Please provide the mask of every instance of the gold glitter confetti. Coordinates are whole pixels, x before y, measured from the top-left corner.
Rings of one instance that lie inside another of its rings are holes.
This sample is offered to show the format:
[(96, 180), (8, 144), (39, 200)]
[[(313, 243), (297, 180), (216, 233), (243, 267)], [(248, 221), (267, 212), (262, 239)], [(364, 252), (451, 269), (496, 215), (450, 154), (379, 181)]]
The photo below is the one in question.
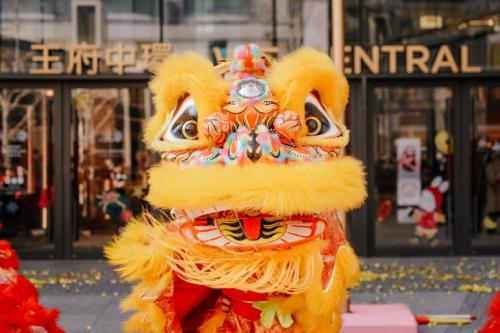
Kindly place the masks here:
[(459, 285), (458, 290), (461, 291), (466, 292), (485, 293), (491, 293), (493, 292), (493, 288), (485, 284), (464, 284), (460, 286)]
[(475, 293), (488, 293), (500, 289), (500, 270), (495, 259), (478, 263), (471, 262), (465, 257), (458, 260), (444, 260), (424, 262), (420, 264), (412, 263), (405, 265), (403, 260), (391, 262), (384, 260), (379, 262), (375, 260), (368, 260), (363, 263), (362, 270), (358, 283), (352, 290), (357, 291), (367, 291), (379, 294), (383, 291), (392, 292), (407, 292), (411, 295), (414, 291), (446, 291), (450, 294), (454, 291), (459, 291)]

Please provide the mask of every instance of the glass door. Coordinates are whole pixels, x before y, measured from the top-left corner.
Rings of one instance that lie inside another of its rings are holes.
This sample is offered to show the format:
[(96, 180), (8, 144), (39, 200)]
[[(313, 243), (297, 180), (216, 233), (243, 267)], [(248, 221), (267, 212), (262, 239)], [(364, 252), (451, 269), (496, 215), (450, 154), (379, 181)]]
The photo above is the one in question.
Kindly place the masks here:
[(467, 89), (471, 107), (468, 111), (472, 120), (471, 127), (471, 176), (472, 219), (471, 232), (472, 238), (471, 242), (473, 248), (479, 248), (500, 249), (500, 85), (497, 83), (474, 86)]
[(21, 254), (49, 257), (53, 255), (54, 248), (53, 199), (53, 163), (52, 154), (53, 142), (52, 121), (55, 89), (19, 88), (14, 88), (9, 83), (10, 88), (0, 88), (0, 238), (7, 238)]
[(371, 221), (375, 226), (375, 247), (377, 252), (389, 253), (403, 249), (415, 255), (422, 251), (432, 252), (436, 249), (451, 249), (453, 236), (452, 231), (454, 221), (452, 196), (453, 180), (453, 151), (451, 147), (453, 91), (451, 87), (441, 86), (419, 86), (412, 83), (405, 86), (373, 86), (368, 111), (373, 122), (368, 142), (370, 154), (371, 172)]
[(150, 95), (146, 88), (113, 88), (77, 88), (71, 90), (73, 117), (72, 134), (74, 138), (73, 151), (74, 201), (77, 207), (74, 229), (73, 256), (84, 256), (86, 252), (92, 255), (102, 251), (102, 247), (136, 214), (140, 212), (147, 189), (147, 170), (149, 166), (149, 155), (142, 141), (142, 137), (146, 119), (151, 115)]

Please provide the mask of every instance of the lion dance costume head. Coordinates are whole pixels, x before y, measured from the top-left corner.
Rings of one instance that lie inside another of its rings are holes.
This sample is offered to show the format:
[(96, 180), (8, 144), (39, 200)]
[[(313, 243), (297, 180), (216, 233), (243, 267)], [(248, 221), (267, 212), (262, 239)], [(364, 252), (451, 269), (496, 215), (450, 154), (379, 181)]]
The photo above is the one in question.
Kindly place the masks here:
[(157, 208), (173, 210), (169, 221), (147, 214), (132, 222), (105, 252), (124, 279), (138, 283), (131, 294), (122, 304), (122, 309), (137, 312), (124, 325), (127, 332), (200, 332), (204, 333), (249, 332), (337, 332), (340, 327), (340, 312), (349, 286), (354, 283), (358, 272), (358, 261), (346, 240), (336, 213), (358, 207), (365, 198), (364, 171), (359, 161), (341, 154), (349, 139), (348, 131), (341, 121), (348, 97), (348, 86), (345, 78), (336, 70), (328, 56), (312, 49), (301, 49), (277, 62), (268, 61), (255, 44), (237, 46), (232, 62), (216, 67), (196, 54), (171, 55), (157, 69), (150, 86), (155, 95), (156, 113), (147, 126), (145, 139), (150, 148), (160, 153), (162, 161), (150, 170), (148, 201)]

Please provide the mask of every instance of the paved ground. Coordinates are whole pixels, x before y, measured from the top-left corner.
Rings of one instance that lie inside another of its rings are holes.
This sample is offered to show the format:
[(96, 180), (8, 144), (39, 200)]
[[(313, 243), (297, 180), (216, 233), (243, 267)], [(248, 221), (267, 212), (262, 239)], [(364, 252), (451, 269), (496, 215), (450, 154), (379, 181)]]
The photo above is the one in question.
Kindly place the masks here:
[[(476, 313), (480, 318), (471, 325), (457, 326), (421, 326), (418, 332), (429, 333), (474, 333), (483, 323), (485, 319), (484, 313), (493, 292), (500, 289), (500, 269), (498, 265), (500, 257), (433, 258), (380, 258), (363, 260), (363, 271), (360, 284), (352, 292), (352, 303), (407, 303), (416, 314), (431, 313)], [(117, 277), (103, 260), (79, 260), (77, 261), (23, 261), (22, 272), (40, 288), (42, 302), (48, 307), (58, 307), (61, 311), (61, 325), (70, 333), (94, 332), (99, 333), (121, 333), (121, 322), (128, 316), (119, 312), (118, 305), (121, 298), (129, 292), (130, 286), (120, 283)]]

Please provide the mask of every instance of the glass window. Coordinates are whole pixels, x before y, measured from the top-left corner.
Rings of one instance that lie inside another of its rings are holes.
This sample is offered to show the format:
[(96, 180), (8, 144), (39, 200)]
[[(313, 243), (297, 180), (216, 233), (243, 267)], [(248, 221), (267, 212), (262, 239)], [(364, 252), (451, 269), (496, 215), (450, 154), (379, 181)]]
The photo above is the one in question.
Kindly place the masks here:
[(473, 246), (490, 247), (497, 247), (500, 243), (500, 86), (480, 86), (471, 88), (470, 95), (473, 102), (472, 107), (473, 131), (471, 168), (472, 172), (471, 183), (473, 206), (472, 242)]
[(133, 8), (134, 8), (133, 4), (133, 0), (105, 0), (104, 2), (106, 7), (109, 12), (118, 13), (133, 13)]
[(184, 1), (185, 11), (185, 16), (196, 16), (233, 14), (234, 15), (240, 15), (248, 17), (252, 16), (251, 10), (253, 0), (187, 0)]
[(303, 45), (315, 47), (328, 51), (328, 0), (290, 0), (276, 1), (276, 15), (273, 19), (272, 1), (262, 0), (243, 1), (195, 0), (177, 1), (171, 0), (167, 1), (168, 17), (167, 23), (164, 29), (166, 41), (171, 41), (174, 49), (178, 51), (192, 50), (208, 57), (213, 53), (213, 47), (219, 47), (223, 55), (227, 56), (236, 44), (247, 42), (257, 43), (263, 47), (272, 47), (274, 39), (279, 49), (279, 54), (283, 55)]
[(115, 233), (130, 220), (132, 216), (140, 213), (147, 188), (146, 172), (149, 167), (149, 153), (146, 149), (142, 140), (146, 117), (151, 115), (149, 90), (140, 88), (120, 88), (86, 89), (72, 89), (73, 107), (76, 119), (74, 130), (77, 150), (74, 159), (76, 175), (76, 185), (75, 194), (79, 205), (74, 246), (77, 255), (90, 251), (100, 251), (103, 245), (108, 242)]
[(363, 8), (359, 6), (360, 0), (345, 0), (344, 4), (345, 12), (344, 20), (345, 38), (345, 44), (350, 45), (361, 44), (360, 37), (362, 35), (361, 28), (359, 24), (360, 15), (360, 11)]
[[(0, 73), (26, 73), (33, 69), (43, 68), (43, 62), (34, 60), (32, 56), (42, 56), (42, 50), (33, 50), (32, 46), (38, 44), (50, 45), (49, 55), (54, 57), (50, 62), (50, 68), (55, 68), (58, 73), (74, 73), (74, 66), (70, 66), (76, 55), (88, 62), (95, 57), (92, 49), (85, 49), (83, 55), (72, 48), (80, 43), (96, 44), (98, 51), (98, 73), (121, 72), (112, 64), (121, 60), (124, 64), (123, 73), (140, 73), (147, 69), (152, 44), (169, 43), (176, 52), (193, 51), (208, 57), (213, 56), (215, 46), (226, 57), (236, 44), (253, 42), (267, 48), (275, 44), (279, 47), (279, 54), (283, 55), (303, 45), (316, 47), (328, 52), (329, 35), (328, 0), (275, 0), (277, 14), (273, 16), (272, 1), (264, 0), (122, 0), (34, 0), (24, 1), (0, 0)], [(106, 58), (106, 48), (114, 48), (113, 56)], [(125, 50), (125, 58), (119, 58), (122, 46)], [(46, 71), (38, 74), (50, 74)]]
[(375, 201), (376, 244), (377, 248), (398, 248), (409, 247), (414, 248), (451, 246), (452, 210), (451, 194), (452, 178), (452, 152), (449, 145), (450, 139), (452, 89), (444, 87), (376, 87), (373, 95), (374, 129), (371, 143), (373, 148), (375, 166), (374, 171), (375, 185), (371, 200)]
[[(498, 15), (500, 8), (500, 1), (484, 1), (470, 0), (454, 1), (412, 0), (407, 1), (395, 0), (366, 0), (361, 2), (346, 0), (346, 43), (368, 45), (422, 44), (431, 48), (431, 58), (435, 55), (440, 45), (445, 44), (453, 45), (464, 44), (468, 45), (470, 50), (469, 61), (470, 65), (481, 66), (485, 70), (500, 70), (499, 46), (500, 42), (500, 19)], [(457, 57), (460, 53), (457, 47), (456, 51)]]
[(96, 40), (96, 28), (96, 6), (78, 6), (77, 9), (78, 24), (77, 31), (77, 39), (79, 43), (95, 44)]
[[(31, 69), (43, 67), (41, 61), (35, 61), (32, 56), (42, 56), (42, 50), (32, 50), (32, 46), (38, 44), (50, 45), (50, 55), (58, 58), (50, 62), (50, 67), (61, 73), (65, 73), (72, 58), (71, 48), (81, 43), (96, 44), (98, 49), (99, 73), (108, 72), (110, 65), (104, 67), (105, 59), (105, 49), (117, 47), (119, 43), (123, 43), (123, 47), (133, 51), (135, 55), (135, 61), (124, 68), (124, 73), (144, 72), (145, 66), (142, 56), (142, 45), (160, 42), (160, 23), (159, 18), (160, 0), (101, 1), (97, 0), (34, 0), (24, 1), (0, 0), (0, 72), (9, 73), (28, 73)], [(83, 57), (92, 57), (92, 51), (88, 50)]]
[(330, 20), (329, 17), (330, 13), (329, 1), (317, 0), (309, 0), (303, 2), (302, 6), (299, 1), (295, 2), (295, 10), (302, 11), (302, 15), (294, 15), (296, 20), (302, 20), (303, 30), (302, 34), (300, 30), (300, 23), (292, 23), (296, 28), (296, 45), (301, 43), (305, 46), (316, 48), (328, 53), (330, 41), (331, 39), (329, 25)]
[(16, 248), (22, 252), (30, 251), (49, 256), (53, 250), (52, 237), (53, 233), (52, 216), (53, 203), (52, 170), (51, 118), (53, 90), (41, 89), (0, 89), (0, 141), (1, 145), (0, 156), (0, 238), (6, 238), (11, 241)]
[(123, 13), (133, 15), (135, 20), (146, 19), (149, 17), (149, 19), (159, 16), (160, 0), (146, 0), (148, 1), (140, 0), (105, 0), (104, 3), (107, 12), (112, 15), (113, 14)]

